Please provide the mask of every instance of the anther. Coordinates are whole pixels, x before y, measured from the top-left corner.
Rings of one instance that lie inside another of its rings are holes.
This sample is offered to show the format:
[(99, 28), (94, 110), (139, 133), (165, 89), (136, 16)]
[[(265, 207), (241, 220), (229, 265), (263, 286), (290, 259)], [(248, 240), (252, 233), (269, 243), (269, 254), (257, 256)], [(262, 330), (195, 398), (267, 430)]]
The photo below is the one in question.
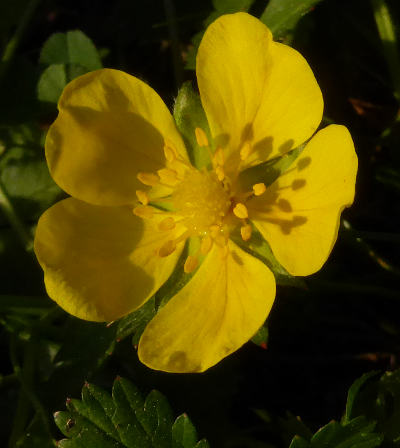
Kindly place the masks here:
[(197, 127), (195, 129), (195, 135), (197, 143), (200, 147), (208, 147), (209, 145), (208, 139), (205, 133), (201, 128)]
[(209, 234), (207, 235), (201, 240), (200, 251), (203, 255), (206, 255), (211, 250), (213, 243), (213, 241)]
[(141, 202), (144, 206), (148, 205), (149, 201), (149, 198), (146, 192), (142, 190), (137, 190), (136, 193), (136, 195), (140, 203)]
[(248, 211), (245, 205), (241, 203), (237, 203), (233, 210), (233, 212), (237, 218), (244, 219), (248, 218)]
[(174, 252), (176, 248), (176, 244), (175, 241), (171, 240), (168, 240), (159, 250), (158, 255), (161, 257), (166, 257), (173, 253)]
[(240, 230), (243, 241), (247, 241), (251, 238), (252, 232), (252, 226), (249, 224), (244, 224), (246, 225), (242, 226)]
[(172, 217), (168, 217), (164, 219), (158, 224), (158, 226), (159, 230), (164, 231), (168, 231), (174, 229), (176, 224), (175, 223), (174, 219)]
[(154, 186), (158, 184), (159, 182), (159, 178), (157, 174), (151, 173), (139, 172), (137, 175), (137, 179), (142, 183), (145, 185), (150, 186)]
[(243, 145), (240, 151), (240, 157), (242, 161), (246, 160), (250, 154), (252, 150), (252, 148), (250, 142), (246, 141)]
[(184, 272), (186, 273), (190, 273), (194, 271), (197, 268), (198, 264), (198, 260), (196, 257), (189, 255), (186, 260), (184, 264)]
[(220, 146), (215, 152), (213, 156), (213, 162), (215, 166), (220, 166), (224, 165), (224, 155), (223, 150)]
[(173, 162), (176, 158), (176, 150), (171, 146), (167, 144), (169, 143), (165, 143), (164, 148), (164, 154), (167, 161), (168, 162)]
[(218, 180), (222, 182), (223, 181), (225, 177), (225, 173), (223, 168), (221, 167), (223, 166), (217, 166), (215, 169), (215, 170)]
[(264, 183), (258, 183), (253, 185), (253, 191), (255, 196), (259, 196), (263, 194), (266, 190), (266, 187)]
[(138, 206), (133, 209), (133, 213), (137, 216), (143, 218), (152, 218), (154, 214), (154, 210), (152, 207), (145, 205), (141, 205), (143, 206)]
[(164, 168), (157, 171), (157, 172), (162, 183), (166, 184), (167, 185), (176, 185), (179, 179), (178, 180), (178, 175), (176, 171), (171, 169)]

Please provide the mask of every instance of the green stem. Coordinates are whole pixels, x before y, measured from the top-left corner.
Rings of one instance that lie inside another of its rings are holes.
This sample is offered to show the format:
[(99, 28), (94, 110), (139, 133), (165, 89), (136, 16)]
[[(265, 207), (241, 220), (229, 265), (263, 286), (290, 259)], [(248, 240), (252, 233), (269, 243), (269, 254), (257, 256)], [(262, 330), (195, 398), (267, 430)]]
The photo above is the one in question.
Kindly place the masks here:
[(26, 251), (30, 252), (33, 248), (33, 242), (32, 238), (25, 228), (24, 224), (19, 217), (13, 205), (9, 199), (4, 187), (0, 180), (0, 208), (8, 220), (11, 226), (20, 239), (22, 244)]
[(16, 30), (14, 34), (7, 44), (4, 51), (1, 59), (0, 70), (0, 83), (2, 82), (10, 65), (24, 33), (37, 7), (41, 0), (31, 0), (28, 4), (24, 12)]
[(183, 81), (182, 61), (181, 57), (179, 40), (177, 22), (175, 10), (173, 0), (164, 0), (164, 8), (167, 21), (168, 28), (171, 42), (171, 47), (173, 62), (174, 76), (177, 90), (180, 87)]
[(9, 440), (9, 447), (14, 447), (19, 438), (22, 436), (28, 421), (30, 406), (31, 405), (41, 420), (43, 425), (50, 437), (52, 437), (47, 413), (34, 391), (33, 379), (35, 371), (35, 343), (31, 339), (29, 346), (25, 347), (24, 354), (23, 367), (21, 367), (18, 360), (17, 351), (18, 340), (16, 336), (12, 334), (10, 344), (10, 357), (14, 372), (21, 384), (19, 400), (15, 417), (14, 424), (11, 436)]
[(399, 48), (396, 35), (395, 27), (385, 0), (371, 0), (371, 4), (373, 11), (374, 17), (378, 31), (383, 47), (384, 54), (392, 80), (394, 91), (394, 95), (400, 103), (400, 69)]

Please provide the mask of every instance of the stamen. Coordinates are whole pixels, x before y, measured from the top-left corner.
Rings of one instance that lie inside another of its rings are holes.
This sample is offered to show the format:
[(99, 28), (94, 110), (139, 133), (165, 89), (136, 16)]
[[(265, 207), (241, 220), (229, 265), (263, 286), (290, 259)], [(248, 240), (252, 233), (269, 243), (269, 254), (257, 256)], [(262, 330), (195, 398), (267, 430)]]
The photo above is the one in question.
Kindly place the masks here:
[(217, 166), (215, 169), (215, 171), (217, 175), (218, 180), (222, 182), (223, 181), (225, 177), (225, 173), (223, 167), (221, 166)]
[(178, 178), (178, 174), (176, 171), (171, 169), (164, 168), (157, 171), (157, 172), (161, 181), (165, 184), (169, 186), (172, 186), (177, 184), (179, 180)]
[(141, 205), (143, 206), (138, 206), (133, 209), (133, 213), (137, 216), (142, 218), (149, 219), (153, 217), (154, 213), (154, 209), (152, 207), (145, 205)]
[(259, 196), (263, 194), (266, 190), (266, 187), (264, 183), (256, 183), (258, 184), (254, 184), (253, 187), (254, 194), (255, 196)]
[(158, 255), (161, 257), (166, 257), (173, 253), (174, 252), (176, 248), (176, 244), (175, 241), (171, 240), (168, 240), (159, 250)]
[(137, 179), (142, 183), (145, 185), (150, 186), (154, 186), (158, 184), (159, 182), (159, 178), (157, 174), (151, 173), (139, 172), (137, 175)]
[(249, 141), (245, 141), (240, 151), (240, 157), (242, 161), (246, 160), (250, 154), (252, 150), (252, 149), (251, 145)]
[(149, 198), (146, 192), (142, 190), (137, 190), (136, 193), (136, 195), (140, 203), (141, 202), (144, 206), (148, 205), (149, 201)]
[(210, 232), (212, 237), (215, 238), (216, 238), (220, 235), (221, 231), (221, 227), (218, 225), (214, 225), (210, 226)]
[(213, 156), (213, 162), (214, 166), (223, 166), (224, 164), (224, 155), (223, 150), (220, 146), (215, 152)]
[(159, 230), (164, 231), (168, 231), (174, 229), (176, 224), (175, 223), (174, 219), (172, 217), (168, 217), (164, 219), (158, 224), (158, 226)]
[(244, 219), (248, 218), (248, 211), (245, 205), (241, 203), (237, 203), (233, 210), (233, 212), (237, 218)]
[(186, 260), (184, 266), (184, 272), (186, 273), (190, 273), (194, 271), (197, 268), (198, 264), (198, 260), (196, 257), (189, 255)]
[(251, 238), (252, 232), (252, 226), (249, 224), (245, 224), (245, 225), (241, 227), (240, 232), (241, 230), (241, 236), (243, 240), (243, 241), (247, 241)]
[(201, 128), (197, 127), (195, 129), (195, 135), (197, 143), (200, 147), (208, 147), (209, 145), (208, 139), (205, 133)]
[(211, 250), (213, 243), (213, 241), (209, 234), (207, 235), (201, 240), (200, 251), (203, 255), (206, 255)]
[(165, 157), (168, 162), (172, 162), (177, 158), (177, 154), (176, 150), (173, 145), (166, 141), (163, 150), (164, 148), (164, 153)]

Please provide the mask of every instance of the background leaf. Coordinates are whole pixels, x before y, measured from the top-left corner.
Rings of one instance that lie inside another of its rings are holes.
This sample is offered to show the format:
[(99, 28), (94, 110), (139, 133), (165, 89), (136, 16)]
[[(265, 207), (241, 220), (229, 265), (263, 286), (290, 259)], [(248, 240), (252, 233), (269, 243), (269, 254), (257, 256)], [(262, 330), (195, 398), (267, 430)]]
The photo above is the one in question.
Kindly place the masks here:
[(56, 412), (54, 417), (57, 425), (63, 434), (68, 438), (68, 442), (60, 441), (58, 446), (72, 448), (208, 448), (208, 443), (204, 440), (197, 442), (197, 432), (186, 414), (182, 414), (174, 422), (171, 409), (165, 397), (157, 391), (152, 391), (144, 401), (136, 387), (126, 379), (118, 378), (114, 381), (112, 397), (99, 387), (87, 383), (83, 388), (81, 400), (67, 400), (67, 411)]

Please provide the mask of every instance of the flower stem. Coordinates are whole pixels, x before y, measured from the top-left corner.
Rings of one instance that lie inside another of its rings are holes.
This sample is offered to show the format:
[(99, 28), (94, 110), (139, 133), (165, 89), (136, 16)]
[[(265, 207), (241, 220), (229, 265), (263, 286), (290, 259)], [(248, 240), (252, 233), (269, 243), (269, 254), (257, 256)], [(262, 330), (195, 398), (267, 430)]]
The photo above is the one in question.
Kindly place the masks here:
[(379, 35), (383, 46), (383, 50), (393, 84), (395, 98), (400, 102), (400, 69), (399, 48), (397, 40), (395, 28), (388, 8), (385, 0), (371, 0), (371, 4)]
[(41, 0), (31, 0), (28, 4), (25, 10), (14, 34), (7, 44), (1, 58), (0, 71), (0, 83), (2, 82), (5, 75), (9, 67), (14, 56), (15, 52), (18, 47), (22, 37), (37, 7)]
[(0, 180), (0, 208), (6, 217), (10, 224), (13, 229), (20, 239), (22, 244), (26, 251), (30, 252), (33, 248), (33, 241), (31, 236), (26, 229), (22, 221), (18, 215), (14, 207), (7, 194), (3, 185)]

